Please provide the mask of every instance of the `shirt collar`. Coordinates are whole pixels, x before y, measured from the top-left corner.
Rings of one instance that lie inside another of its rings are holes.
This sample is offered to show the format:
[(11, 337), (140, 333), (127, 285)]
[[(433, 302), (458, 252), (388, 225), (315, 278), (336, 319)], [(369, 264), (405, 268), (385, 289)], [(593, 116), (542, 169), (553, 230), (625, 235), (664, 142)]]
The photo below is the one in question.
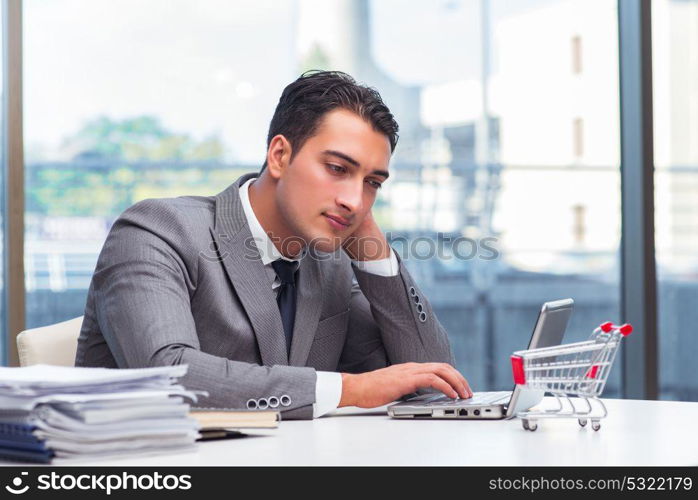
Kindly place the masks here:
[(240, 200), (243, 208), (243, 210), (255, 244), (259, 252), (263, 265), (268, 265), (272, 262), (279, 259), (290, 261), (299, 261), (306, 255), (307, 247), (304, 247), (300, 255), (297, 259), (290, 259), (284, 256), (279, 251), (268, 236), (258, 220), (252, 208), (249, 197), (249, 186), (257, 179), (253, 177), (244, 183), (239, 189)]

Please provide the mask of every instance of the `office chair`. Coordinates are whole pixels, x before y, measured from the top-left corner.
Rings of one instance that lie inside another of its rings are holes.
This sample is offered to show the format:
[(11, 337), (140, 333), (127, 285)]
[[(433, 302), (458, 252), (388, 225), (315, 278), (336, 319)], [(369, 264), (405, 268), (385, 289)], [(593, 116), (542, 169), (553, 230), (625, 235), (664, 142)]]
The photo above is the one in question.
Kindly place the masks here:
[(36, 364), (43, 364), (63, 366), (74, 366), (78, 339), (83, 319), (83, 316), (48, 326), (31, 329), (20, 332), (17, 337), (17, 344), (20, 366), (26, 366)]

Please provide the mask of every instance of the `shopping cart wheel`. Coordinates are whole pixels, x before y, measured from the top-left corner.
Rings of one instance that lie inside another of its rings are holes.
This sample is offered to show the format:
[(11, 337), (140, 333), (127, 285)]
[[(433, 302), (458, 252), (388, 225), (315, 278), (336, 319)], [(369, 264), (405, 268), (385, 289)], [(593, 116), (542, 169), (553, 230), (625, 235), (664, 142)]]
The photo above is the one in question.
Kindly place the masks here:
[(578, 419), (578, 422), (581, 427), (585, 427), (587, 424), (587, 420), (585, 419)]
[(592, 427), (594, 431), (598, 431), (601, 427), (601, 425), (599, 421), (597, 420), (592, 420)]
[(526, 430), (534, 431), (537, 429), (537, 425), (535, 422), (524, 419), (522, 421), (523, 428)]

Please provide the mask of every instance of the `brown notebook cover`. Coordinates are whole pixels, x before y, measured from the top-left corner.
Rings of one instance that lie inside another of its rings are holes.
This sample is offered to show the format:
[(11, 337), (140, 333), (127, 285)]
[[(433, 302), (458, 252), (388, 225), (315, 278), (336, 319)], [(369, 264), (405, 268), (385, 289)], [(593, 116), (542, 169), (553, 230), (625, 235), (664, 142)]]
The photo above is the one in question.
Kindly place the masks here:
[(280, 412), (271, 410), (267, 411), (254, 411), (219, 409), (206, 409), (192, 408), (189, 413), (190, 417), (195, 419), (199, 424), (199, 431), (202, 435), (202, 439), (212, 439), (224, 437), (235, 437), (240, 435), (242, 430), (247, 429), (268, 429), (277, 428), (280, 420)]

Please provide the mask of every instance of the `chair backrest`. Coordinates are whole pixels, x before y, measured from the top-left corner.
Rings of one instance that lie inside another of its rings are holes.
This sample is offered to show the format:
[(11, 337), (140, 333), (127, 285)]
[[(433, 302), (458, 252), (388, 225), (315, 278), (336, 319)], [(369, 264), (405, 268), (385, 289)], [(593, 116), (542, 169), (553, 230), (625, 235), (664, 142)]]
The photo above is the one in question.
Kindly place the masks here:
[(64, 366), (74, 366), (78, 339), (83, 319), (83, 316), (52, 325), (23, 331), (17, 337), (17, 343), (20, 366), (26, 366), (36, 364), (44, 364)]

